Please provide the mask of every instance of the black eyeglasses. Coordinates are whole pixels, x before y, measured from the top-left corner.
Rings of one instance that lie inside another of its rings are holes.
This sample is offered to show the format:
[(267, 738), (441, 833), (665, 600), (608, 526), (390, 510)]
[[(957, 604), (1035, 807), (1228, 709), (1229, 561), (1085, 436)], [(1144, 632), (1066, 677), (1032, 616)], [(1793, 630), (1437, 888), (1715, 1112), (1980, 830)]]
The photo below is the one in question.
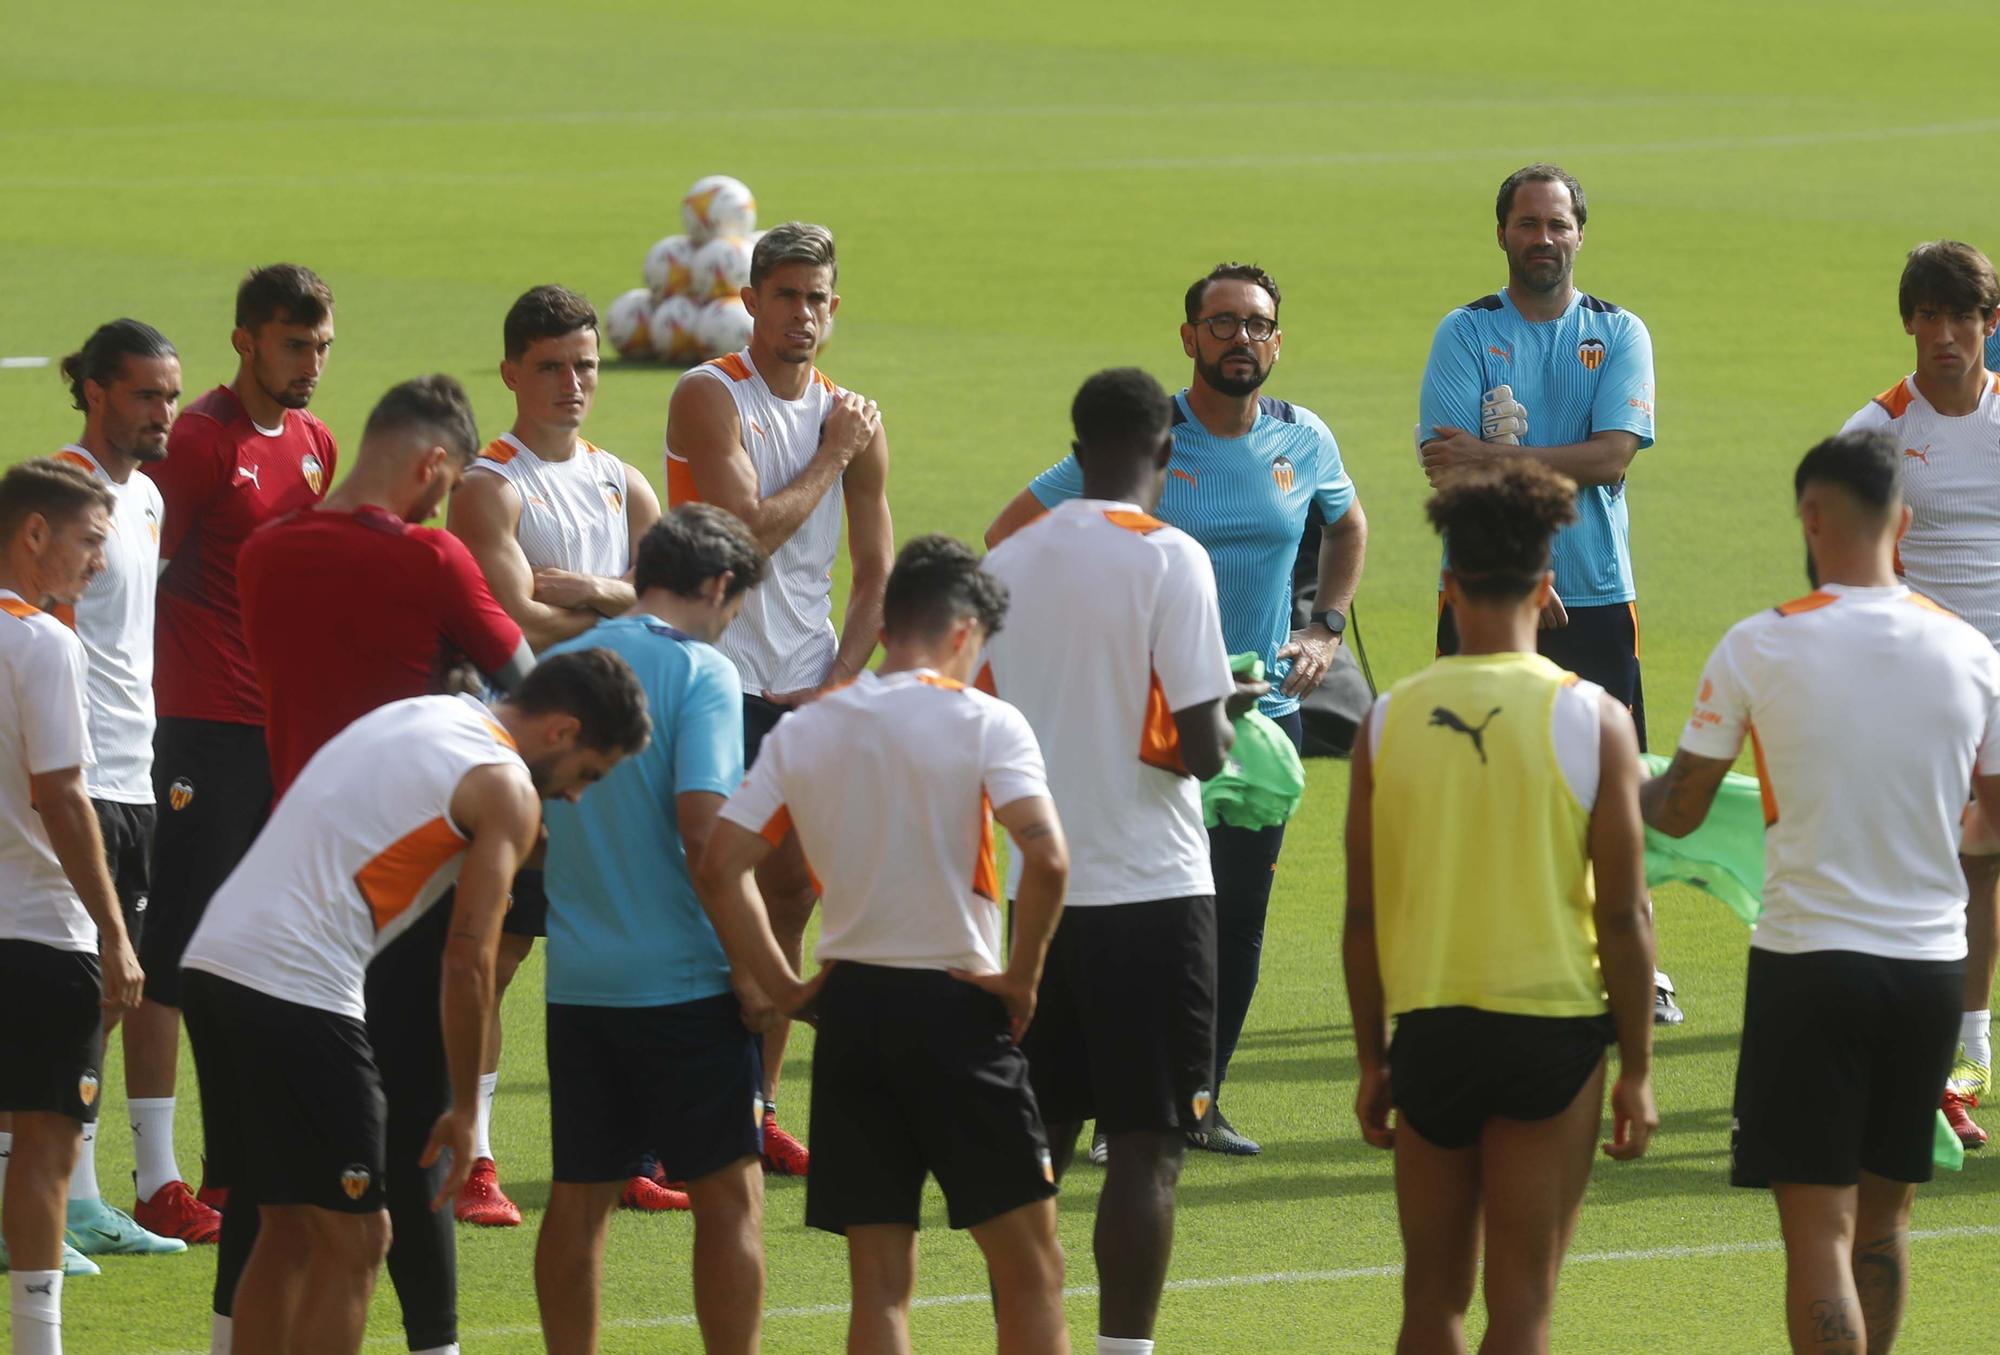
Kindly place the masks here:
[(1277, 327), (1276, 319), (1260, 316), (1240, 317), (1226, 313), (1201, 318), (1197, 323), (1203, 325), (1214, 338), (1225, 341), (1235, 338), (1240, 333), (1251, 342), (1265, 342), (1275, 334)]

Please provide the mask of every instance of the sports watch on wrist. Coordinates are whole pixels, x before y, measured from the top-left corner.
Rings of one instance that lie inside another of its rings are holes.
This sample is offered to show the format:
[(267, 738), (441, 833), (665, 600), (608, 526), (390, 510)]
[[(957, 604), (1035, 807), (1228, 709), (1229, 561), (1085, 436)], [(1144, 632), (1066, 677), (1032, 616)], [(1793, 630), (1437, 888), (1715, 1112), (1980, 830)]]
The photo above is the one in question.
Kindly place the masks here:
[(1309, 618), (1310, 623), (1322, 626), (1338, 637), (1343, 634), (1347, 624), (1347, 618), (1338, 611), (1312, 611)]

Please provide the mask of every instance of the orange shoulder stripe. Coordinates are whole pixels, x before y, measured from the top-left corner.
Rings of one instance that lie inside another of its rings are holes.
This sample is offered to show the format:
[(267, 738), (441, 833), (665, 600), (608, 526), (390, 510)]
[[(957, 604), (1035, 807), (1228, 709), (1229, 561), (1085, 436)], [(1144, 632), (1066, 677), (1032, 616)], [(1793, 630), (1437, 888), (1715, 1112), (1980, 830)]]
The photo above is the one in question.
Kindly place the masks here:
[(1959, 619), (1958, 614), (1939, 604), (1928, 597), (1912, 591), (1905, 600), (1909, 603), (1932, 612), (1955, 619)]
[(52, 459), (60, 463), (76, 467), (88, 473), (95, 474), (95, 468), (89, 459), (66, 448), (55, 453)]
[(514, 459), (518, 454), (515, 448), (503, 438), (496, 438), (481, 451), (480, 459), (489, 460), (498, 464), (505, 464)]
[(946, 690), (963, 692), (966, 688), (964, 683), (932, 673), (924, 673), (920, 672), (915, 674), (917, 680), (927, 685)]
[(833, 381), (815, 367), (812, 372), (812, 379), (816, 381), (830, 393), (837, 393), (838, 388)]
[(1159, 530), (1167, 524), (1145, 513), (1122, 510), (1109, 510), (1104, 513), (1105, 520), (1128, 531), (1143, 535)]
[(0, 598), (0, 611), (20, 619), (26, 619), (39, 614), (41, 610), (18, 598)]
[(738, 382), (748, 380), (752, 373), (749, 365), (739, 353), (730, 353), (711, 360), (707, 365), (717, 367), (732, 380)]
[(1874, 402), (1884, 408), (1891, 418), (1900, 418), (1909, 408), (1914, 398), (1908, 379), (1899, 381), (1888, 390), (1874, 398)]
[(1793, 616), (1816, 610), (1832, 604), (1837, 601), (1836, 595), (1817, 590), (1812, 593), (1777, 606), (1775, 610), (1782, 616)]

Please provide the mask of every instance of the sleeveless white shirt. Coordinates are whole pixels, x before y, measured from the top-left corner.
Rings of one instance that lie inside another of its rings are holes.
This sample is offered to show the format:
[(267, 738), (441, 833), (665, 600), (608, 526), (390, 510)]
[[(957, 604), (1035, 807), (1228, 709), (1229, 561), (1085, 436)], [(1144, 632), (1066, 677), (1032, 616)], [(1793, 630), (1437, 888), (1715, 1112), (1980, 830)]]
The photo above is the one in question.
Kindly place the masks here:
[(550, 568), (603, 577), (622, 577), (632, 565), (632, 549), (626, 507), (627, 485), (624, 462), (579, 437), (574, 455), (564, 461), (545, 461), (510, 433), (501, 435), (484, 449), (470, 470), (495, 473), (515, 487), (522, 503), (517, 538), (531, 568)]
[[(764, 580), (747, 595), (742, 611), (716, 644), (737, 668), (745, 692), (783, 692), (816, 686), (828, 677), (837, 651), (831, 600), (832, 574), (840, 543), (844, 509), (838, 481), (772, 556)], [(716, 380), (728, 391), (737, 408), (743, 446), (756, 472), (760, 495), (775, 494), (797, 478), (817, 452), (822, 426), (842, 390), (816, 368), (801, 398), (787, 401), (773, 394), (745, 349), (690, 369), (682, 379)], [(668, 450), (666, 472), (670, 505), (698, 500), (687, 463)]]

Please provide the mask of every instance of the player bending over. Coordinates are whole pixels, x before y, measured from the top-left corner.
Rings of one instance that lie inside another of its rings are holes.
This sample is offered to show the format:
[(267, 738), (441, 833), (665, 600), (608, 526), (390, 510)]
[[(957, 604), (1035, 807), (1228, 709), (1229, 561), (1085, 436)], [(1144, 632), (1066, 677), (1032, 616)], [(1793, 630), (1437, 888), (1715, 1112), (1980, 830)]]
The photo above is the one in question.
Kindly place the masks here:
[[(769, 735), (745, 785), (724, 806), (698, 866), (698, 885), (734, 962), (786, 1013), (816, 1000), (820, 1016), (811, 1087), (816, 1156), (807, 1184), (807, 1224), (847, 1236), (852, 1287), (849, 1352), (907, 1352), (921, 1192), (927, 1174), (942, 1186), (952, 1227), (969, 1229), (987, 1261), (1004, 1355), (1067, 1355), (1053, 1165), (1022, 1052), (1068, 871), (1066, 848), (1032, 730), (1017, 710), (966, 685), (982, 647), (1006, 614), (1006, 593), (963, 544), (936, 535), (915, 539), (901, 551), (884, 593), (884, 665), (789, 716)], [(777, 842), (793, 829), (825, 887), (818, 975), (802, 983), (776, 940), (752, 876)], [(1006, 826), (1024, 866), (1014, 901), (1012, 957), (1002, 964), (1000, 883), (992, 855), (992, 819)]]
[(1650, 1085), (1653, 944), (1643, 876), (1637, 736), (1623, 703), (1535, 652), (1539, 619), (1552, 594), (1551, 540), (1575, 515), (1575, 485), (1568, 478), (1524, 458), (1451, 476), (1426, 504), (1449, 554), (1443, 588), (1458, 625), (1459, 652), (1400, 682), (1373, 705), (1355, 749), (1346, 833), (1348, 896), (1343, 952), (1361, 1073), (1356, 1110), (1366, 1141), (1395, 1151), (1395, 1184), (1405, 1258), (1400, 1351), (1465, 1351), (1463, 1321), (1479, 1276), (1484, 1237), (1485, 1352), (1546, 1352), (1558, 1273), (1580, 1210), (1599, 1131), (1609, 1042), (1620, 1045), (1610, 1156), (1626, 1161), (1642, 1155), (1659, 1122)]

